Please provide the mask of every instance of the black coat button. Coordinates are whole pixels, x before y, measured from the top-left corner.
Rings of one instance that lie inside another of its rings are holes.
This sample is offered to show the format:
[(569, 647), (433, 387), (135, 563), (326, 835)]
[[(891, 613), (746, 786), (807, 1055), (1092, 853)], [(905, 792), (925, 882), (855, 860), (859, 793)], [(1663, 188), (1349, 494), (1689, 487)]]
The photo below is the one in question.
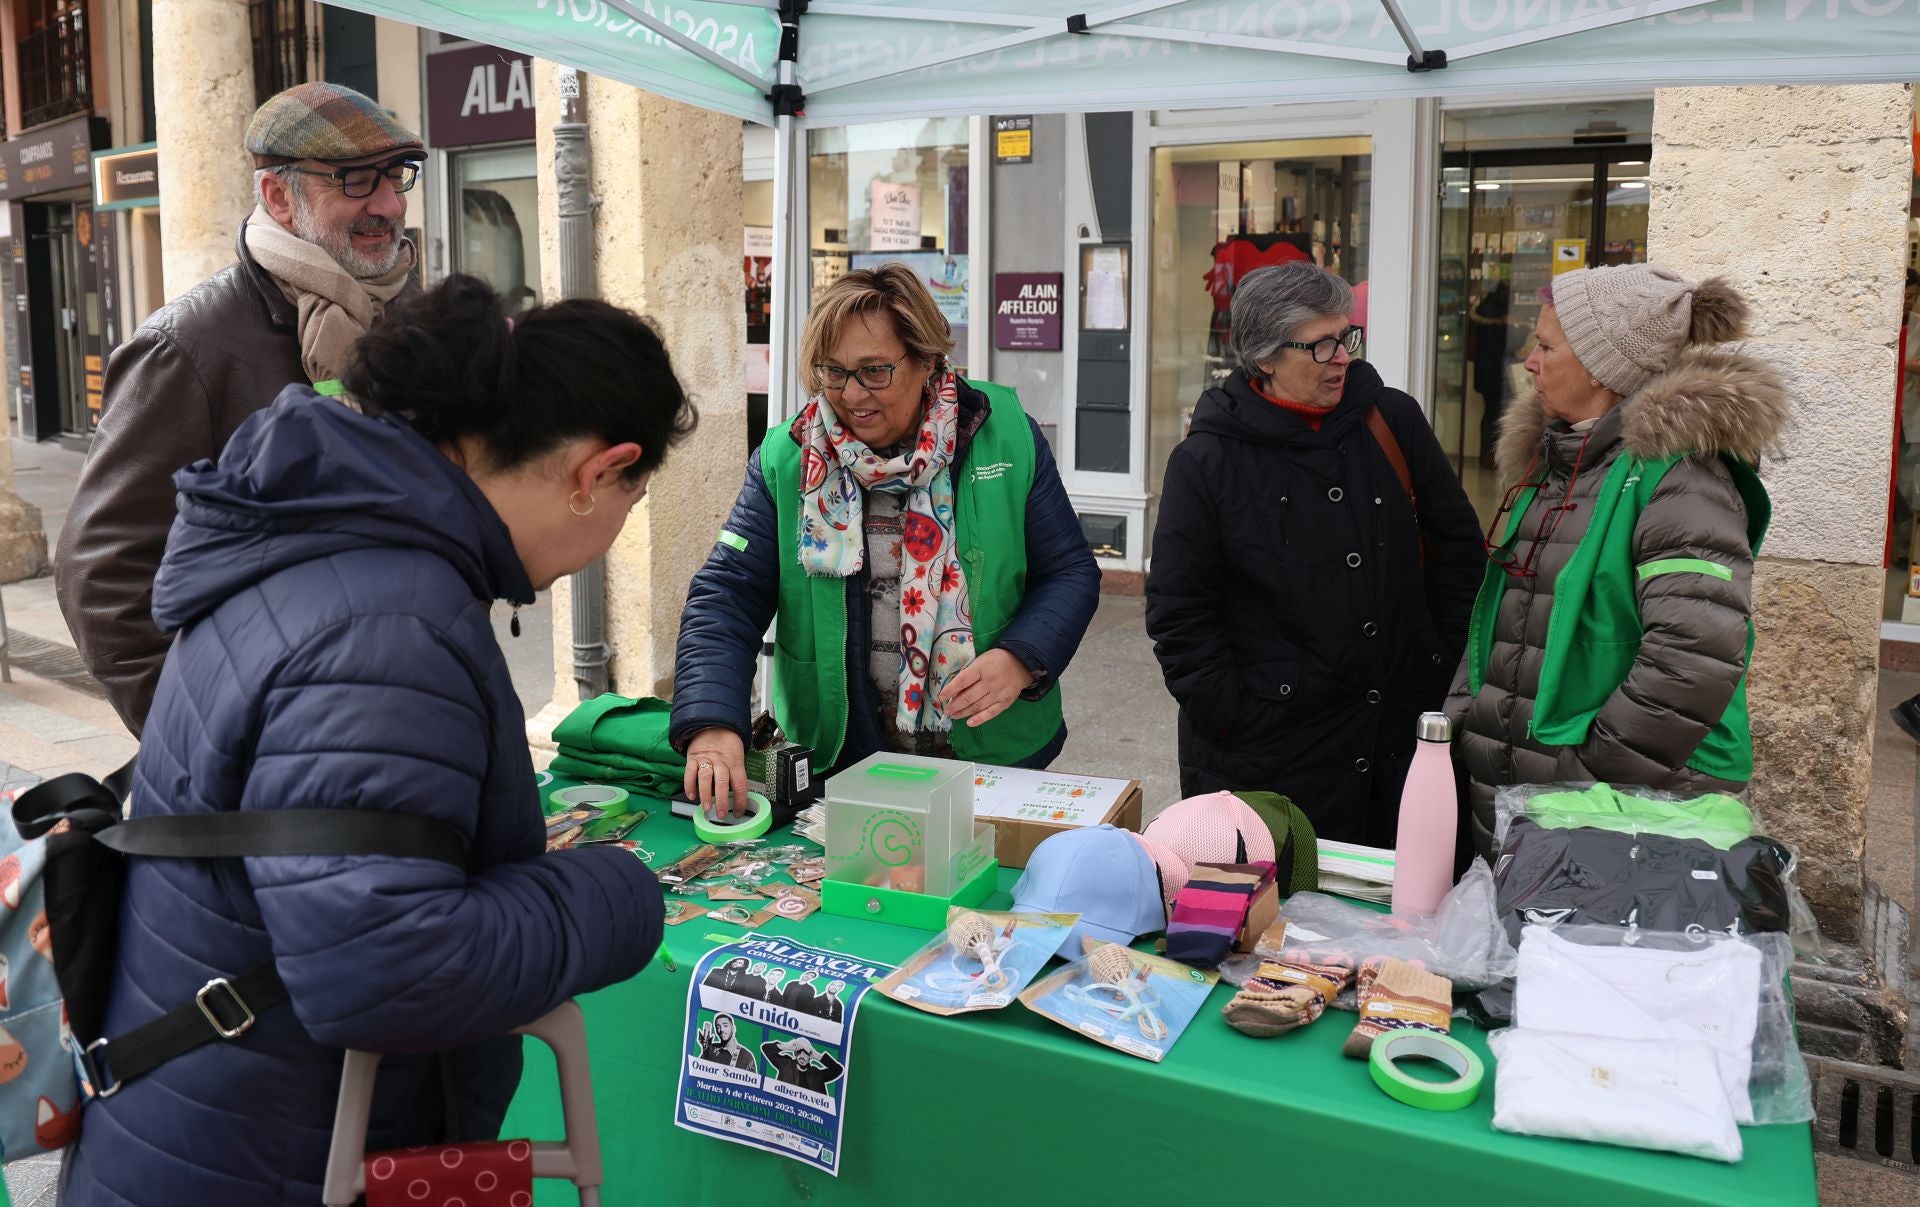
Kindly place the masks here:
[(1290, 684), (1282, 683), (1279, 688), (1279, 693), (1282, 697), (1286, 697), (1290, 695), (1292, 689)]
[(1370, 762), (1364, 758), (1360, 758), (1355, 761), (1355, 770), (1360, 773), (1367, 773), (1370, 769)]
[(1377, 704), (1381, 701), (1382, 697), (1381, 693), (1377, 689), (1369, 690), (1366, 694), (1367, 701), (1371, 704)]
[(1358, 568), (1362, 563), (1361, 555), (1357, 552), (1347, 555), (1346, 561), (1350, 568)]
[(1344, 497), (1344, 490), (1340, 487), (1336, 486), (1329, 489), (1327, 496), (1330, 501), (1337, 503), (1341, 501)]
[(1369, 638), (1376, 637), (1379, 631), (1377, 623), (1372, 622), (1366, 622), (1363, 626), (1363, 635)]

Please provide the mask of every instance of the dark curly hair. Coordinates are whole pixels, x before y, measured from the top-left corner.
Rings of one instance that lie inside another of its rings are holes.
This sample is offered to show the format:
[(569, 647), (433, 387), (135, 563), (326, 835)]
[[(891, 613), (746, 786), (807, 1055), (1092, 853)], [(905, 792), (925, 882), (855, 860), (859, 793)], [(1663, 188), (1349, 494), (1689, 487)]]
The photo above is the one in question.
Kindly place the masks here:
[(593, 436), (614, 444), (632, 441), (642, 448), (641, 458), (622, 475), (630, 482), (660, 466), (669, 448), (693, 431), (698, 417), (657, 331), (641, 316), (598, 299), (569, 299), (529, 309), (508, 322), (506, 301), (481, 278), (457, 273), (426, 292), (390, 304), (380, 323), (355, 344), (341, 383), (366, 413), (396, 416), (435, 443), (451, 443), (462, 437), (479, 439), (500, 469), (514, 468), (578, 437)]

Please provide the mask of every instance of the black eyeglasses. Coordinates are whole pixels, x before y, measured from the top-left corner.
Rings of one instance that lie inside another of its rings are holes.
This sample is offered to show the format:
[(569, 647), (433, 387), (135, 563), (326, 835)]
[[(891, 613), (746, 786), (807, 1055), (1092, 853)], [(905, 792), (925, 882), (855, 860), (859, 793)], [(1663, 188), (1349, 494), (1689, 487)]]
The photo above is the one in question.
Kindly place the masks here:
[(352, 199), (369, 197), (375, 192), (381, 179), (387, 180), (396, 192), (403, 193), (411, 190), (417, 182), (420, 169), (419, 162), (403, 159), (382, 164), (358, 166), (326, 171), (308, 169), (287, 165), (284, 171), (335, 180), (345, 196)]
[(897, 363), (864, 365), (852, 370), (840, 366), (826, 364), (816, 365), (815, 369), (826, 390), (843, 390), (850, 378), (857, 378), (862, 386), (872, 392), (889, 388), (898, 367)]
[(1351, 356), (1358, 356), (1364, 345), (1364, 327), (1350, 326), (1339, 335), (1326, 337), (1312, 342), (1286, 341), (1279, 344), (1280, 348), (1295, 348), (1309, 351), (1314, 361), (1323, 364), (1331, 362), (1339, 348), (1344, 347)]

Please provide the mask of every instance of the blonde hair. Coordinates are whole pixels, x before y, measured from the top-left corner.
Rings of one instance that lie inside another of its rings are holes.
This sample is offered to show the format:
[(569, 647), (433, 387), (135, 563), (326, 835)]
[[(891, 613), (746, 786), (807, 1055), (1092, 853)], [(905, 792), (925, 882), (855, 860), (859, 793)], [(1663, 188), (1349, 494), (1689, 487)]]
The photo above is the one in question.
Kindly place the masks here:
[(800, 346), (800, 373), (811, 389), (820, 388), (816, 367), (839, 341), (848, 323), (858, 315), (885, 314), (891, 319), (894, 331), (912, 357), (939, 371), (954, 347), (951, 329), (928, 290), (912, 270), (896, 261), (875, 268), (856, 270), (841, 276), (818, 295), (809, 313)]

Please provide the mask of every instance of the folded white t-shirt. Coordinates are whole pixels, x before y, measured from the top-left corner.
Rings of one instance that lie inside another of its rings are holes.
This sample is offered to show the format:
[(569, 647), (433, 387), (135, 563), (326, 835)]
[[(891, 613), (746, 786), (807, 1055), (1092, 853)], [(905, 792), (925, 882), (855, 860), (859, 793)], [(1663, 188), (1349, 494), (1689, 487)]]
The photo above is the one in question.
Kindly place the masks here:
[(1513, 1020), (1518, 1028), (1623, 1039), (1694, 1041), (1713, 1049), (1737, 1123), (1754, 1122), (1749, 1088), (1764, 959), (1756, 948), (1736, 939), (1722, 939), (1682, 952), (1623, 946), (1590, 946), (1568, 941), (1544, 926), (1525, 927), (1519, 949)]
[(1662, 1150), (1732, 1163), (1742, 1159), (1742, 1144), (1714, 1050), (1701, 1042), (1610, 1038), (1566, 1034), (1515, 1027), (1493, 1033), (1488, 1039), (1496, 1060), (1493, 1127), (1507, 1132)]

